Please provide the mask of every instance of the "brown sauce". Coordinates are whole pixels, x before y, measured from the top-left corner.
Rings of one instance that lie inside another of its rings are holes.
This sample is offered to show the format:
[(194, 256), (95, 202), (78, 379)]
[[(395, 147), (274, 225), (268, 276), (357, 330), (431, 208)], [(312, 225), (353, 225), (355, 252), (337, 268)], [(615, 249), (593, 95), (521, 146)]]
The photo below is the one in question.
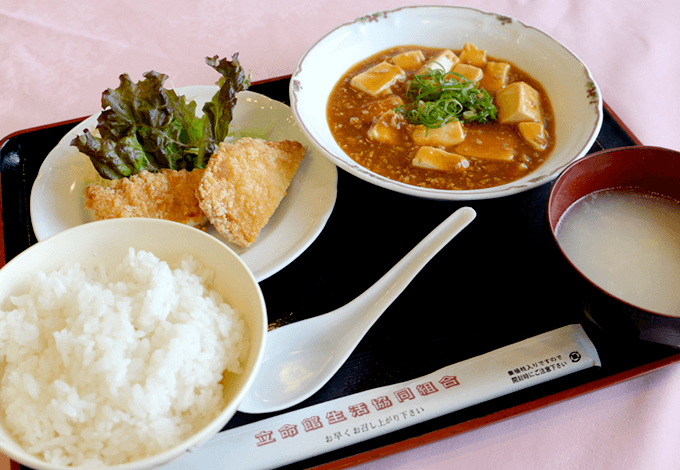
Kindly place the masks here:
[[(477, 123), (465, 123), (466, 134), (464, 142), (450, 147), (438, 146), (444, 150), (454, 153), (469, 152), (465, 156), (470, 165), (462, 171), (447, 171), (428, 169), (413, 166), (412, 159), (420, 146), (414, 143), (411, 136), (413, 126), (407, 126), (401, 130), (405, 134), (394, 144), (381, 143), (368, 137), (368, 132), (376, 118), (366, 120), (364, 110), (373, 102), (381, 100), (386, 96), (376, 98), (351, 86), (350, 81), (353, 77), (390, 58), (399, 53), (412, 50), (421, 50), (427, 60), (436, 56), (442, 49), (414, 46), (402, 46), (386, 50), (374, 55), (350, 68), (334, 87), (327, 104), (327, 116), (332, 134), (340, 147), (355, 161), (370, 170), (385, 177), (411, 185), (446, 190), (466, 190), (488, 188), (508, 183), (523, 177), (539, 167), (550, 154), (554, 145), (554, 116), (548, 97), (540, 83), (508, 61), (501, 58), (488, 57), (487, 61), (504, 62), (510, 65), (507, 84), (520, 81), (527, 83), (539, 93), (543, 124), (547, 132), (548, 140), (545, 150), (537, 151), (519, 135), (517, 124), (502, 124), (497, 121), (483, 124)], [(470, 155), (494, 145), (510, 146), (515, 150), (510, 162), (477, 157)], [(406, 79), (393, 84), (390, 91), (407, 102), (406, 93), (408, 85), (417, 70), (406, 71)], [(491, 95), (495, 97), (494, 91), (488, 90)], [(453, 50), (458, 56), (461, 51)]]

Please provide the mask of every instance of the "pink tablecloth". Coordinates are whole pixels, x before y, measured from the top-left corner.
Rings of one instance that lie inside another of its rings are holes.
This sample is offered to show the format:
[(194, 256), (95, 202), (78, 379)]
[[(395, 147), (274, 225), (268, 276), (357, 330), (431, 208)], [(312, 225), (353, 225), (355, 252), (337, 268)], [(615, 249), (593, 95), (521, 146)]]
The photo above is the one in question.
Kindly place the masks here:
[[(92, 114), (98, 110), (101, 91), (118, 85), (118, 75), (126, 71), (136, 80), (151, 68), (169, 75), (176, 86), (213, 83), (214, 74), (204, 63), (204, 56), (240, 54), (241, 61), (256, 80), (291, 74), (300, 56), (322, 35), (339, 24), (374, 11), (427, 2), (408, 1), (254, 0), (250, 2), (219, 0), (102, 0), (95, 2), (68, 0), (3, 0), (0, 4), (0, 137), (31, 127)], [(506, 421), (361, 465), (362, 469), (394, 468), (539, 469), (680, 469), (680, 365), (673, 365), (633, 380)], [(555, 36), (588, 64), (607, 102), (644, 144), (680, 149), (680, 94), (677, 87), (680, 74), (680, 56), (676, 51), (680, 38), (680, 4), (673, 0), (517, 0), (513, 1), (459, 0), (454, 4), (503, 13)]]

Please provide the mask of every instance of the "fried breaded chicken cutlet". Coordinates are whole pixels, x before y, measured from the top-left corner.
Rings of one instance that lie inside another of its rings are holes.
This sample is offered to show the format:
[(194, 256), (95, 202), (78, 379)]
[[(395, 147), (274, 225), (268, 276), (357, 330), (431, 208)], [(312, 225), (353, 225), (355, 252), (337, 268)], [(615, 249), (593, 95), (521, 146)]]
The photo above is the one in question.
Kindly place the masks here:
[(105, 219), (127, 217), (136, 217), (159, 218), (192, 225), (200, 225), (207, 222), (206, 216), (199, 206), (196, 192), (204, 171), (199, 169), (191, 171), (184, 170), (176, 171), (167, 169), (157, 173), (144, 171), (130, 177), (113, 180), (107, 187), (94, 184), (88, 185), (85, 190), (86, 203), (85, 207), (93, 210), (97, 219)]
[(198, 188), (199, 205), (215, 228), (231, 242), (243, 247), (251, 245), (271, 217), (283, 198), (306, 152), (306, 147), (295, 141), (269, 142), (261, 139), (243, 138), (232, 143), (222, 143), (210, 158)]
[(208, 221), (229, 241), (244, 248), (252, 244), (275, 211), (283, 198), (306, 152), (306, 147), (295, 141), (269, 142), (261, 139), (243, 138), (233, 143), (222, 143), (211, 157), (205, 170), (201, 169), (175, 171), (166, 169), (154, 174), (144, 170), (137, 175), (110, 181), (109, 185), (90, 184), (85, 188), (86, 208), (93, 210), (97, 219), (128, 217), (160, 218), (197, 226), (205, 225)]

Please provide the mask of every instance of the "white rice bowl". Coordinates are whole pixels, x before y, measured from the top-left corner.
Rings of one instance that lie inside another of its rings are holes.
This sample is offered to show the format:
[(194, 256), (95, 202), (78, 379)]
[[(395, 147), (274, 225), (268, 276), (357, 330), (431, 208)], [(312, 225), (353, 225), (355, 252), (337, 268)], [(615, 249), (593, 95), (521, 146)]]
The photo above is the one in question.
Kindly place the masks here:
[[(259, 368), (266, 330), (266, 314), (261, 293), (251, 273), (233, 252), (201, 231), (175, 223), (147, 219), (123, 219), (86, 224), (51, 237), (21, 254), (0, 270), (0, 357), (2, 361), (0, 388), (0, 450), (15, 460), (35, 468), (93, 467), (150, 468), (173, 460), (220, 430), (235, 412)], [(224, 270), (242, 270), (226, 280)], [(12, 280), (13, 289), (4, 288), (4, 280)], [(210, 265), (199, 259), (203, 251)], [(219, 267), (230, 259), (229, 268)]]

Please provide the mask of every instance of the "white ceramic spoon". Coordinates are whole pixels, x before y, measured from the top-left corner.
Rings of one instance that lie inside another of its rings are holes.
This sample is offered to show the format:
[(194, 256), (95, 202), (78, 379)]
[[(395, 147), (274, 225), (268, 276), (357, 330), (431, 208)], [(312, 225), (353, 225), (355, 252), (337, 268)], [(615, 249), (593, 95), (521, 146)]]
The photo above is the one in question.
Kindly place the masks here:
[(325, 385), (343, 364), (369, 329), (431, 258), (475, 218), (476, 214), (472, 208), (463, 207), (447, 218), (370, 288), (348, 304), (331, 312), (283, 326), (268, 332), (265, 355), (256, 379), (238, 409), (246, 413), (265, 413), (278, 411), (295, 405), (306, 399)]

